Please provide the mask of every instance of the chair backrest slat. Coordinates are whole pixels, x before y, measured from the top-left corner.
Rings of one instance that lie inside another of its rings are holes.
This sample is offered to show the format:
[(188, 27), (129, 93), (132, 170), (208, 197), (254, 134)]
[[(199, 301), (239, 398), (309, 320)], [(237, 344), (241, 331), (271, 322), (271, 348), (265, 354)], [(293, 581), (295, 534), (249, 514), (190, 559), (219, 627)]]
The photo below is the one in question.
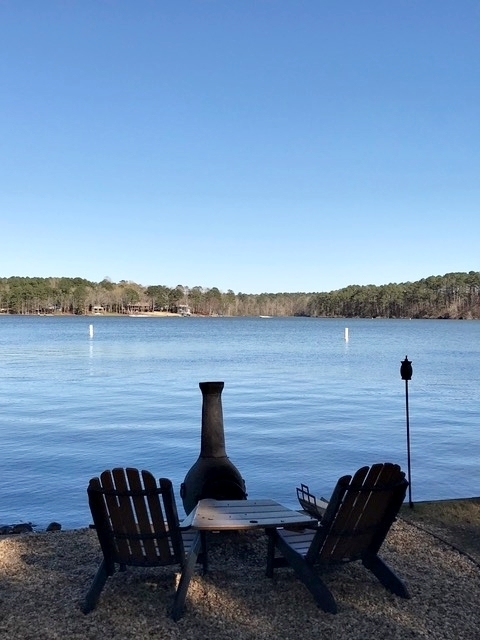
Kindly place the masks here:
[(383, 463), (361, 468), (353, 475), (340, 478), (330, 500), (328, 508), (307, 554), (308, 562), (331, 562), (357, 559), (366, 551), (377, 552), (384, 540), (394, 520), (403, 501), (408, 484), (399, 466), (389, 463)]
[[(368, 546), (381, 523), (385, 515), (385, 509), (392, 497), (393, 488), (388, 488), (390, 484), (390, 469), (382, 465), (373, 465), (365, 479), (362, 487), (358, 488), (355, 514), (348, 524), (347, 529), (353, 531), (355, 535), (343, 537), (349, 541), (348, 545), (339, 544), (335, 552), (340, 557), (358, 557)], [(386, 487), (380, 490), (382, 486)]]
[(128, 565), (157, 566), (184, 562), (184, 550), (172, 486), (170, 479), (162, 478), (159, 486), (151, 473), (131, 468), (116, 468), (102, 472), (99, 478), (91, 478), (88, 489), (89, 501), (92, 515), (105, 558), (108, 562)]
[(143, 554), (141, 542), (136, 537), (139, 532), (139, 529), (133, 506), (133, 496), (129, 495), (130, 489), (127, 480), (127, 471), (123, 469), (117, 468), (112, 471), (116, 490), (119, 492), (118, 501), (118, 513), (121, 524), (121, 535), (127, 535), (127, 539), (129, 556), (125, 558), (125, 562), (141, 561)]
[(179, 526), (179, 519), (171, 481), (166, 478), (160, 478), (159, 482), (162, 492), (166, 523), (164, 522), (161, 514), (156, 509), (155, 505), (152, 505), (151, 510), (154, 523), (158, 520), (162, 520), (162, 526), (167, 527), (170, 535), (169, 538), (173, 548), (173, 553), (183, 566), (183, 562), (185, 557), (183, 536)]
[[(153, 476), (147, 472), (143, 471), (142, 473), (145, 489), (148, 491), (146, 499), (146, 506), (148, 506), (149, 513), (145, 527), (150, 526), (153, 533), (157, 535), (155, 541), (153, 553), (165, 558), (172, 555), (172, 550), (169, 541), (169, 536), (174, 531), (178, 529), (178, 519), (169, 527), (166, 521), (166, 516), (162, 509), (162, 505), (158, 497), (157, 485)], [(163, 489), (161, 493), (166, 513), (168, 513), (172, 492), (171, 482), (168, 480), (167, 484)]]
[[(108, 525), (111, 542), (114, 546), (116, 554), (125, 561), (131, 556), (127, 538), (122, 536), (118, 537), (114, 537), (114, 532), (117, 534), (126, 534), (124, 519), (120, 505), (120, 497), (116, 493), (117, 489), (112, 471), (106, 470), (101, 474), (100, 479), (108, 515), (109, 525)], [(102, 529), (107, 525), (104, 522)]]
[(351, 543), (350, 538), (342, 537), (343, 533), (353, 529), (359, 518), (364, 504), (364, 498), (358, 489), (362, 486), (365, 479), (369, 471), (368, 467), (363, 467), (356, 472), (354, 476), (350, 480), (340, 508), (338, 509), (334, 520), (330, 529), (330, 534), (327, 539), (322, 550), (322, 555), (327, 556), (337, 556), (342, 557), (348, 550)]
[[(134, 516), (138, 525), (138, 530), (136, 533), (144, 532), (146, 535), (149, 531), (154, 533), (155, 529), (150, 515), (149, 498), (154, 502), (159, 502), (155, 493), (157, 488), (155, 480), (152, 475), (147, 472), (142, 472), (142, 479), (136, 469), (129, 468), (126, 471), (130, 488), (133, 494), (131, 498), (134, 512)], [(158, 555), (155, 539), (145, 537), (141, 540), (139, 540), (140, 548), (136, 548), (137, 557), (142, 559), (144, 555), (146, 561), (150, 563), (154, 563)], [(152, 495), (141, 495), (144, 488), (152, 492)], [(167, 544), (167, 554), (168, 552), (168, 542)], [(161, 541), (163, 543), (168, 541)]]

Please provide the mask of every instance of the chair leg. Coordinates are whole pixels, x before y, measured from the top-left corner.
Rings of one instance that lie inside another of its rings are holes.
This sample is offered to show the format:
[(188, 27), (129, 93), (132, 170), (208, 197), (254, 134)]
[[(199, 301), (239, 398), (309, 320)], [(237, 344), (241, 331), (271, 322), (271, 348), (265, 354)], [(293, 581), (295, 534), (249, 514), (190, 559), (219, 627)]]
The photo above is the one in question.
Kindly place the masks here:
[(366, 554), (362, 559), (363, 565), (375, 575), (382, 585), (395, 594), (404, 598), (411, 598), (406, 586), (400, 578), (388, 567), (384, 561), (375, 554)]
[(176, 592), (171, 614), (174, 621), (178, 621), (183, 616), (185, 602), (189, 584), (192, 577), (201, 547), (201, 540), (200, 535), (197, 535), (190, 550), (182, 571), (179, 584)]
[[(311, 593), (318, 607), (327, 612), (335, 614), (337, 611), (337, 606), (334, 597), (311, 564), (307, 563), (303, 557), (292, 549), (275, 531), (269, 537), (269, 544), (267, 562), (267, 577), (272, 577), (275, 564), (274, 557), (275, 545), (277, 546), (287, 562), (293, 569), (299, 578)], [(271, 542), (273, 550), (270, 545)]]
[(96, 606), (102, 590), (108, 577), (105, 560), (102, 561), (96, 573), (92, 583), (84, 601), (81, 606), (81, 609), (84, 614), (91, 612)]
[(293, 569), (312, 595), (317, 605), (326, 612), (334, 614), (337, 613), (337, 606), (334, 598), (331, 592), (311, 565), (310, 565), (302, 559), (299, 562), (295, 561), (290, 563)]

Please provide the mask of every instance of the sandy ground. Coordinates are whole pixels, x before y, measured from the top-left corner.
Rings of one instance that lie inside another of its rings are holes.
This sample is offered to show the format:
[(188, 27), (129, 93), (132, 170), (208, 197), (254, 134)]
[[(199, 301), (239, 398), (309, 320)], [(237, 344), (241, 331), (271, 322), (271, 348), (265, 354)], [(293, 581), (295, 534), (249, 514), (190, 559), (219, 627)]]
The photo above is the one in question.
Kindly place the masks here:
[[(211, 546), (209, 575), (203, 577), (199, 566), (190, 585), (184, 617), (176, 624), (168, 616), (178, 575), (174, 568), (150, 569), (130, 569), (109, 579), (95, 611), (86, 616), (80, 610), (80, 604), (100, 561), (100, 552), (95, 532), (88, 529), (72, 531), (13, 535), (0, 537), (0, 638), (19, 639), (160, 639), (298, 639), (341, 638), (345, 640), (392, 639), (480, 639), (480, 563), (473, 547), (468, 555), (452, 547), (457, 537), (449, 524), (458, 525), (458, 518), (448, 522), (445, 509), (438, 519), (419, 509), (394, 523), (380, 554), (406, 583), (412, 598), (407, 601), (391, 594), (358, 562), (327, 571), (323, 576), (337, 600), (338, 614), (327, 614), (317, 608), (310, 595), (289, 568), (277, 570), (273, 581), (265, 577), (266, 539), (264, 533), (239, 533), (216, 537)], [(480, 507), (479, 503), (468, 506), (467, 527), (470, 535), (479, 538)], [(432, 533), (427, 529), (433, 523)]]

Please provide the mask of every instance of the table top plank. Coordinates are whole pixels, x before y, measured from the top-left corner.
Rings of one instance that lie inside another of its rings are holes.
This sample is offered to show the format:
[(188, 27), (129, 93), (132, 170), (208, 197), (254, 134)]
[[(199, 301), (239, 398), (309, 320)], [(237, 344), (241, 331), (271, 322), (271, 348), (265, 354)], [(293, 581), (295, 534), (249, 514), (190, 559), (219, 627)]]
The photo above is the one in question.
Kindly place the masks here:
[(268, 499), (246, 500), (224, 500), (202, 499), (191, 513), (182, 523), (182, 528), (190, 527), (205, 531), (242, 530), (260, 528), (273, 528), (287, 526), (306, 526), (314, 524), (316, 520), (307, 514), (289, 509), (275, 501)]

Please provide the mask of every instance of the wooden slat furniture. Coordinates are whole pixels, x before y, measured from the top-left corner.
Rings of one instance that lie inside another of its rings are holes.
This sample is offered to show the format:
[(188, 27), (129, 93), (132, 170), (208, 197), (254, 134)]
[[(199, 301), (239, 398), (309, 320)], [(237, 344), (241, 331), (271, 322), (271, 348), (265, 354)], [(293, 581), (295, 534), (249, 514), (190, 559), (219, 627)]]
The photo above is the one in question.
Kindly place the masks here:
[(360, 560), (379, 580), (387, 589), (406, 599), (410, 596), (405, 585), (377, 554), (404, 500), (408, 483), (399, 466), (391, 463), (384, 463), (361, 468), (352, 476), (348, 475), (340, 478), (316, 530), (294, 531), (275, 529), (268, 529), (269, 540), (267, 560), (267, 577), (273, 577), (274, 568), (290, 565), (312, 594), (318, 606), (331, 613), (336, 613), (337, 607), (333, 595), (320, 577), (317, 566)]
[(239, 500), (224, 500), (204, 499), (199, 501), (197, 505), (188, 518), (182, 522), (182, 527), (190, 526), (198, 530), (214, 531), (241, 530), (289, 526), (304, 526), (313, 524), (313, 520), (310, 516), (288, 508), (271, 499)]
[(212, 532), (233, 531), (240, 531), (256, 529), (263, 529), (268, 530), (280, 527), (301, 528), (317, 526), (317, 521), (308, 514), (289, 509), (275, 501), (270, 499), (240, 500), (225, 500), (201, 499), (194, 509), (181, 524), (182, 530), (191, 528), (201, 533), (204, 572), (208, 572), (208, 555), (207, 534)]
[(183, 540), (171, 480), (161, 477), (158, 485), (152, 473), (131, 468), (116, 468), (112, 470), (105, 470), (101, 475), (90, 480), (87, 491), (91, 513), (103, 555), (103, 559), (82, 605), (82, 612), (87, 613), (95, 608), (107, 578), (114, 574), (116, 564), (124, 571), (127, 565), (149, 567), (177, 565), (181, 568), (181, 577), (175, 596), (171, 615), (177, 621), (183, 613), (186, 595), (200, 548), (200, 536), (190, 534)]

